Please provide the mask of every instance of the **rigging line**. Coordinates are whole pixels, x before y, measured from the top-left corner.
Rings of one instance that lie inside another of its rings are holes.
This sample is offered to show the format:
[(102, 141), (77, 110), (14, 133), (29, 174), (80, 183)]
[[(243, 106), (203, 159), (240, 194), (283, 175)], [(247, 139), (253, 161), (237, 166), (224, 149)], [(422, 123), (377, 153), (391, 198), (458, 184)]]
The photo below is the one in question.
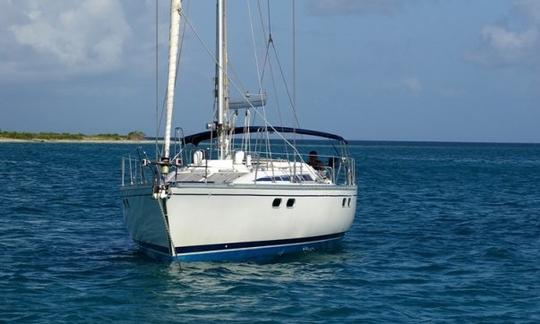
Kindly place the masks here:
[[(184, 18), (183, 21), (191, 30), (197, 39), (209, 56), (213, 62), (217, 67), (221, 67), (220, 63), (212, 52), (209, 47), (204, 41), (195, 28), (188, 17), (181, 12), (181, 16)], [(214, 98), (213, 109), (213, 113), (214, 115), (217, 110), (217, 98)], [(232, 82), (232, 80), (229, 76), (228, 69), (225, 73), (225, 77)], [(231, 70), (234, 75), (235, 75), (235, 70), (231, 66)]]
[[(260, 2), (258, 2), (258, 6), (259, 18), (261, 26), (262, 36), (265, 41), (266, 51), (268, 52), (269, 50), (270, 43), (271, 39), (268, 35), (267, 30), (266, 32), (266, 27), (261, 7)], [(262, 67), (262, 73), (261, 80), (264, 80), (264, 76), (266, 67), (267, 55), (269, 54), (265, 52), (265, 59), (264, 63)]]
[[(296, 0), (292, 0), (292, 29), (292, 65), (293, 83), (292, 87), (293, 97), (292, 99), (293, 103), (293, 109), (295, 117), (297, 116), (296, 107), (297, 102), (296, 98), (297, 93), (296, 84), (297, 86), (296, 77), (296, 21)], [(296, 137), (295, 135), (293, 142), (296, 146)], [(297, 120), (297, 127), (300, 128), (299, 122)]]
[[(264, 81), (264, 77), (266, 70), (267, 63), (271, 61), (270, 60), (269, 55), (270, 57), (270, 42), (267, 42), (266, 45), (266, 51), (264, 57), (264, 61), (262, 70), (261, 74), (261, 78), (259, 81), (259, 82), (262, 86), (263, 79)], [(263, 106), (263, 111), (265, 121), (266, 119), (266, 106)], [(270, 142), (270, 138), (268, 134), (268, 139)]]
[(296, 110), (296, 97), (297, 93), (296, 84), (296, 0), (292, 0), (292, 41), (293, 39), (292, 53), (293, 69), (292, 67), (293, 79), (293, 106)]
[[(292, 109), (295, 122), (298, 129), (300, 126), (299, 120), (297, 114), (295, 104), (295, 99), (292, 98), (289, 89), (283, 70), (275, 44), (271, 34), (271, 21), (270, 8), (270, 4), (269, 0), (267, 0), (268, 12), (268, 24), (269, 32), (268, 45), (271, 45), (274, 52), (275, 59), (278, 65), (282, 80), (285, 86), (286, 92)], [(295, 36), (293, 37), (293, 42), (295, 42)], [(293, 45), (293, 53), (294, 51), (295, 43)], [(293, 13), (293, 21), (295, 15)], [(294, 61), (293, 66), (295, 70)], [(293, 25), (295, 27), (295, 21)], [(293, 80), (293, 85), (295, 82)], [(294, 54), (293, 56), (295, 56), (295, 52)], [(294, 11), (294, 5), (293, 8)], [(294, 31), (293, 34), (294, 36)]]
[[(246, 0), (247, 5), (249, 14), (250, 27), (251, 33), (251, 37), (253, 45), (253, 53), (256, 65), (257, 77), (259, 88), (259, 94), (263, 93), (263, 79), (257, 53), (257, 45), (255, 37), (255, 31), (253, 21), (253, 17), (249, 0)], [(266, 115), (266, 102), (262, 107), (265, 117)], [(247, 117), (253, 119), (254, 122), (256, 115)], [(268, 49), (266, 49), (265, 62), (268, 53)]]
[(265, 39), (266, 47), (265, 61), (262, 67), (261, 78), (261, 83), (264, 78), (264, 77), (268, 55), (270, 39), (270, 37), (267, 38), (266, 27), (265, 27), (263, 15), (260, 2), (258, 0), (257, 5), (259, 15), (259, 19), (261, 23), (261, 30), (263, 34), (263, 38)]
[[(270, 4), (269, 0), (267, 0), (268, 12), (268, 23), (269, 33), (268, 44), (271, 45), (274, 52), (275, 59), (278, 65), (283, 82), (285, 86), (286, 91), (293, 113), (297, 128), (300, 128), (299, 120), (297, 115), (295, 101), (297, 100), (291, 96), (288, 84), (287, 83), (279, 57), (273, 38), (271, 34), (271, 25)], [(295, 54), (296, 56), (295, 49), (296, 42), (295, 35), (294, 31), (295, 27), (295, 7), (293, 2), (293, 85), (295, 88)]]
[(226, 62), (228, 69), (226, 69), (231, 71), (230, 76), (229, 75), (227, 72), (226, 75), (229, 78), (227, 79), (231, 79), (231, 77), (235, 77), (237, 80), (237, 82), (239, 82), (242, 89), (247, 89), (247, 88), (242, 82), (242, 80), (236, 70), (234, 64), (230, 63), (232, 62), (229, 56), (227, 54), (227, 62)]
[[(257, 52), (257, 43), (255, 37), (255, 33), (253, 21), (253, 16), (250, 4), (250, 0), (246, 0), (247, 7), (249, 16), (250, 28), (250, 34), (253, 46), (253, 52), (256, 68), (257, 76), (257, 80), (259, 88), (259, 94), (263, 94), (263, 87), (259, 62)], [(246, 118), (248, 127), (251, 117), (249, 113), (249, 108), (246, 112)], [(249, 142), (249, 134), (246, 134), (245, 139)], [(266, 104), (264, 104), (262, 109), (265, 109)], [(247, 141), (246, 143), (246, 148), (248, 146)]]
[(286, 80), (277, 52), (274, 43), (272, 43), (272, 47), (274, 51), (276, 61), (278, 65), (282, 80), (285, 86), (286, 92), (292, 109), (297, 126), (299, 129), (299, 122), (294, 103), (289, 90), (289, 87)]
[(270, 59), (269, 57), (270, 51), (270, 42), (267, 42), (266, 44), (265, 53), (262, 70), (261, 72), (260, 83), (262, 83), (264, 79), (266, 72), (266, 66), (267, 66)]
[(260, 67), (259, 65), (257, 53), (257, 44), (256, 44), (254, 28), (253, 23), (253, 19), (250, 4), (250, 0), (246, 0), (248, 10), (250, 26), (251, 35), (251, 39), (253, 44), (253, 51), (257, 74), (259, 86), (259, 94), (263, 91), (261, 79)]
[[(278, 94), (277, 95), (278, 91), (272, 67), (271, 61), (269, 61), (269, 69), (271, 81), (274, 92), (274, 96), (276, 101), (276, 105), (278, 114), (278, 117), (280, 125), (283, 125), (283, 121), (282, 116), (281, 107)], [(285, 149), (288, 157), (288, 151), (286, 146), (285, 144)]]
[[(262, 66), (262, 69), (259, 81), (259, 85), (263, 83), (265, 73), (268, 60), (269, 52), (269, 44), (270, 38), (266, 39), (267, 35), (261, 6), (261, 1), (259, 0), (257, 2), (257, 7), (259, 16), (259, 20), (261, 25), (261, 30), (263, 35), (263, 39), (265, 39), (265, 47), (266, 47), (265, 51), (264, 62)], [(263, 106), (263, 119), (266, 120), (266, 108), (267, 107)], [(267, 141), (269, 142), (270, 141), (268, 132), (266, 132)], [(257, 117), (257, 113), (253, 115), (253, 121)]]
[[(263, 38), (265, 39), (266, 45), (265, 55), (264, 62), (262, 66), (261, 76), (260, 79), (260, 83), (262, 83), (263, 82), (266, 69), (267, 63), (269, 59), (269, 44), (271, 40), (271, 38), (270, 37), (266, 38), (267, 37), (266, 28), (262, 11), (261, 1), (259, 0), (257, 2), (257, 7), (259, 16), (259, 20), (261, 25), (261, 30), (263, 34)], [(263, 109), (263, 121), (266, 121), (266, 110), (264, 106)], [(258, 113), (254, 114), (253, 116), (254, 121), (256, 117)], [(267, 131), (267, 139), (269, 142), (269, 135)], [(264, 125), (266, 128), (266, 123)]]
[(239, 75), (234, 67), (234, 65), (232, 64), (230, 59), (228, 59), (228, 70), (231, 70), (231, 76), (236, 78), (238, 83), (239, 83), (242, 89), (247, 89), (247, 87), (243, 84)]
[[(279, 100), (279, 96), (277, 94), (277, 88), (275, 83), (275, 79), (273, 74), (271, 66), (271, 62), (269, 61), (269, 69), (271, 77), (272, 84), (274, 91), (274, 95), (276, 102), (277, 111), (280, 124), (283, 124)], [(271, 148), (269, 135), (267, 135), (266, 142), (267, 147), (267, 151), (270, 151), (270, 146)]]
[[(208, 46), (204, 41), (191, 22), (189, 18), (181, 13), (183, 18), (184, 23), (190, 28), (209, 56), (212, 59), (213, 63), (219, 66), (219, 63), (212, 52)], [(227, 79), (231, 82), (233, 82), (233, 77), (237, 79), (240, 86), (235, 88), (245, 100), (245, 95), (246, 87), (242, 83), (240, 79), (236, 70), (232, 64), (228, 64), (230, 68), (226, 73)], [(230, 69), (231, 73), (228, 73)], [(214, 102), (215, 105), (215, 99)]]
[[(263, 69), (261, 79), (264, 78), (265, 70), (267, 61), (270, 70), (272, 70), (271, 63), (269, 59), (269, 47), (271, 46), (273, 50), (275, 55), (275, 59), (278, 65), (280, 72), (282, 80), (284, 83), (287, 95), (292, 109), (295, 122), (298, 129), (300, 126), (299, 120), (297, 114), (295, 104), (296, 99), (291, 97), (288, 85), (285, 78), (283, 70), (271, 32), (271, 25), (270, 2), (267, 0), (268, 20), (267, 22), (268, 26), (268, 34), (267, 51), (265, 57), (265, 61), (263, 65)], [(295, 7), (293, 3), (293, 67), (293, 86), (295, 87), (296, 82), (295, 81), (296, 76), (295, 73), (296, 68), (295, 65), (295, 58), (296, 54), (295, 51), (296, 41), (294, 36), (295, 22)], [(261, 19), (261, 23), (263, 31), (265, 30), (263, 21), (262, 16), (261, 7), (259, 1), (259, 14)], [(272, 72), (272, 79), (274, 78)], [(296, 91), (294, 88), (294, 94)]]
[(267, 7), (268, 25), (268, 31), (269, 39), (273, 38), (272, 37), (271, 20), (270, 2), (270, 0), (267, 0)]
[(263, 37), (266, 39), (267, 34), (268, 35), (266, 31), (266, 27), (264, 23), (264, 20), (261, 5), (260, 0), (258, 0), (257, 3), (257, 7), (259, 15), (259, 19), (261, 23), (261, 30), (263, 34)]
[[(181, 32), (180, 38), (179, 49), (177, 55), (177, 61), (178, 63), (177, 68), (175, 72), (175, 88), (178, 80), (178, 77), (181, 65), (180, 59), (183, 49), (184, 40), (185, 32), (185, 24), (183, 21), (182, 23), (184, 26), (184, 28), (180, 28)], [(184, 9), (183, 9), (179, 11), (179, 15), (182, 16), (182, 13)], [(187, 4), (188, 4), (191, 2), (187, 2), (186, 6), (187, 8)]]
[[(215, 57), (213, 53), (197, 31), (188, 17), (182, 13), (181, 14), (184, 19), (184, 22), (192, 31), (207, 53), (211, 58), (214, 64), (217, 64), (219, 67), (219, 62)], [(236, 78), (238, 83), (240, 83), (240, 89), (247, 89), (243, 84), (239, 75), (234, 67), (234, 65), (229, 63), (228, 66), (231, 72), (231, 73), (226, 72), (226, 76), (228, 80), (232, 80), (233, 77)]]
[[(191, 22), (191, 20), (184, 14), (184, 10), (179, 14), (182, 16), (184, 24), (188, 26), (191, 30), (208, 55), (216, 66), (220, 67), (220, 65), (216, 58), (208, 46), (203, 40)], [(217, 109), (217, 98), (214, 98), (213, 109), (213, 113), (211, 114), (215, 116)], [(228, 72), (224, 73), (228, 79)], [(210, 144), (210, 150), (212, 150), (212, 144)], [(212, 143), (212, 140), (209, 142)]]
[[(264, 126), (272, 129), (276, 135), (286, 142), (290, 146), (292, 147), (295, 153), (299, 155), (302, 161), (304, 161), (297, 149), (279, 132), (269, 123), (265, 116), (261, 115), (261, 114), (253, 105), (245, 93), (233, 79), (229, 78), (228, 73), (226, 76), (235, 89), (239, 92), (244, 100), (249, 103), (254, 112), (260, 116), (264, 122)], [(186, 25), (190, 27), (194, 33), (196, 37), (201, 43), (207, 52), (213, 59), (215, 63), (219, 64), (208, 47), (201, 38), (200, 36), (194, 28), (190, 21), (186, 16), (181, 13), (184, 18)]]
[(159, 149), (158, 141), (159, 133), (159, 9), (158, 11), (159, 5), (159, 0), (156, 0), (155, 11), (155, 106), (156, 131), (155, 138), (155, 146), (156, 162), (158, 159), (160, 154)]
[[(305, 162), (302, 156), (295, 146), (288, 140), (273, 126), (269, 122), (266, 118), (266, 116), (261, 114), (253, 105), (243, 93), (242, 95), (244, 100), (249, 103), (252, 108), (254, 108), (253, 111), (260, 116), (264, 123), (265, 128), (269, 128), (273, 130), (273, 132), (292, 148), (295, 153), (300, 157), (300, 162)], [(238, 85), (233, 81), (235, 80), (230, 80), (232, 85), (238, 90)]]
[(295, 146), (288, 140), (279, 132), (275, 129), (275, 127), (270, 124), (266, 118), (259, 113), (255, 108), (254, 111), (254, 112), (260, 116), (263, 120), (265, 124), (264, 126), (273, 130), (273, 132), (291, 147), (296, 154), (300, 157), (300, 161), (303, 162), (305, 162), (302, 156)]

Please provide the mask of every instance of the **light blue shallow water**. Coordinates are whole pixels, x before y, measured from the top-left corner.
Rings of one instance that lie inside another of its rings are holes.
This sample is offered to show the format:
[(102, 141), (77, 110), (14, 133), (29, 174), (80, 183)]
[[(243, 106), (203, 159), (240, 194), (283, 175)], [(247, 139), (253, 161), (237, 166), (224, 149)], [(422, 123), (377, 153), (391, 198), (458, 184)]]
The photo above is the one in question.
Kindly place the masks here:
[(360, 190), (356, 221), (339, 250), (326, 253), (311, 253), (279, 259), (268, 263), (207, 263), (187, 264), (156, 262), (139, 253), (128, 237), (122, 221), (118, 187), (120, 179), (120, 156), (134, 149), (129, 145), (81, 144), (3, 144), (0, 149), (0, 321), (35, 322), (179, 322), (217, 320), (257, 321), (388, 322), (448, 321), (457, 322), (540, 322), (540, 145), (373, 143), (355, 143), (351, 152), (357, 159)]

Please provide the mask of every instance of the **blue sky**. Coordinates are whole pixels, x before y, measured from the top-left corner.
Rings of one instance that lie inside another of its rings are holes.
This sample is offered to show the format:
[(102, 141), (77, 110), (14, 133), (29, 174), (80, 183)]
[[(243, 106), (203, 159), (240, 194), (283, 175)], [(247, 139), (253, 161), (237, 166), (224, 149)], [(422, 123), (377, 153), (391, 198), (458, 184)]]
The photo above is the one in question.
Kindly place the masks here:
[[(297, 109), (301, 127), (339, 133), (349, 139), (366, 140), (482, 141), (513, 142), (540, 142), (540, 0), (297, 0)], [(148, 134), (155, 134), (154, 0), (19, 1), (1, 0), (0, 5), (0, 129), (22, 131), (59, 131), (91, 133), (126, 133), (132, 130), (141, 130)], [(187, 31), (182, 59), (174, 124), (190, 132), (201, 131), (212, 116), (212, 60), (192, 31)], [(257, 91), (258, 85), (246, 0), (234, 0), (229, 3), (231, 65), (235, 72), (235, 82), (245, 90)], [(291, 87), (291, 1), (275, 0), (271, 2), (272, 31), (287, 81)], [(214, 1), (196, 0), (187, 6), (187, 16), (210, 50), (214, 48)], [(160, 0), (160, 98), (165, 82), (168, 1)], [(275, 124), (294, 125), (283, 86), (278, 85), (280, 97), (269, 96), (269, 111), (280, 105), (281, 116), (269, 112), (269, 119)], [(256, 22), (257, 58), (262, 59), (264, 51), (260, 22)], [(251, 11), (256, 13), (257, 1), (249, 1)], [(268, 79), (263, 86), (271, 93), (272, 84)], [(275, 77), (279, 75), (274, 61)]]

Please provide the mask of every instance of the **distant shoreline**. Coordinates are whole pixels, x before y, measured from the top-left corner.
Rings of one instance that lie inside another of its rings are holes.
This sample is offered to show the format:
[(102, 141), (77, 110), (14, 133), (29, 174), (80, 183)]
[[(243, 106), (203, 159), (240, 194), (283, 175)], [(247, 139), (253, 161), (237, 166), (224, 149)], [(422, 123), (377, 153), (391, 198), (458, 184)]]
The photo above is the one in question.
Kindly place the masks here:
[(125, 135), (114, 133), (95, 134), (69, 133), (65, 132), (61, 133), (57, 132), (28, 132), (6, 131), (0, 130), (0, 142), (23, 143), (124, 143), (128, 144), (139, 143), (143, 143), (151, 139), (146, 137), (142, 131), (133, 131)]
[[(147, 137), (142, 131), (133, 131), (125, 135), (115, 133), (111, 134), (95, 134), (89, 135), (80, 133), (76, 134), (72, 133), (42, 132), (41, 133), (4, 131), (0, 130), (0, 143), (64, 143), (97, 144), (154, 144), (156, 141), (163, 144), (164, 140), (162, 137)], [(479, 141), (462, 141), (418, 140), (355, 140), (347, 139), (349, 145), (402, 145), (412, 144), (425, 145), (491, 145), (495, 144), (512, 145), (540, 145), (540, 142), (521, 142)], [(312, 139), (302, 139), (298, 142), (309, 141)]]
[(20, 139), (4, 138), (0, 138), (0, 143), (65, 143), (96, 144), (152, 144), (156, 142), (152, 140), (130, 140), (124, 139), (116, 140), (112, 140), (102, 139), (104, 140), (96, 139), (82, 139), (78, 140), (70, 139)]
[[(417, 141), (395, 140), (349, 140), (349, 145), (406, 145), (410, 144), (415, 145), (482, 145), (507, 145), (511, 146), (520, 145), (540, 145), (540, 142), (467, 142), (445, 141)], [(107, 139), (26, 139), (4, 138), (0, 137), (0, 144), (5, 143), (27, 143), (68, 144), (141, 144), (146, 145), (155, 143), (155, 139), (134, 140), (122, 139), (115, 140)], [(162, 143), (163, 139), (158, 139), (158, 143)]]

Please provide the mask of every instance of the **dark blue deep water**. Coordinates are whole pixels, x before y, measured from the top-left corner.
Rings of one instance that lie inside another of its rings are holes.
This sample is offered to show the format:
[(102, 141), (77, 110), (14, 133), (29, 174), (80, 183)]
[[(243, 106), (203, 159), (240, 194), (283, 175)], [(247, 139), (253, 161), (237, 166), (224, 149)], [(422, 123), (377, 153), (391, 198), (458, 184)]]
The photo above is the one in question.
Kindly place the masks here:
[(354, 224), (339, 250), (325, 253), (315, 252), (264, 263), (212, 263), (184, 264), (154, 261), (139, 253), (130, 240), (123, 224), (118, 188), (120, 181), (120, 156), (133, 150), (132, 145), (85, 144), (1, 143), (0, 151), (0, 322), (187, 322), (191, 321), (352, 322), (529, 322), (540, 323), (540, 145), (377, 143), (354, 143), (351, 153), (357, 158), (357, 173), (360, 190), (357, 214)]

